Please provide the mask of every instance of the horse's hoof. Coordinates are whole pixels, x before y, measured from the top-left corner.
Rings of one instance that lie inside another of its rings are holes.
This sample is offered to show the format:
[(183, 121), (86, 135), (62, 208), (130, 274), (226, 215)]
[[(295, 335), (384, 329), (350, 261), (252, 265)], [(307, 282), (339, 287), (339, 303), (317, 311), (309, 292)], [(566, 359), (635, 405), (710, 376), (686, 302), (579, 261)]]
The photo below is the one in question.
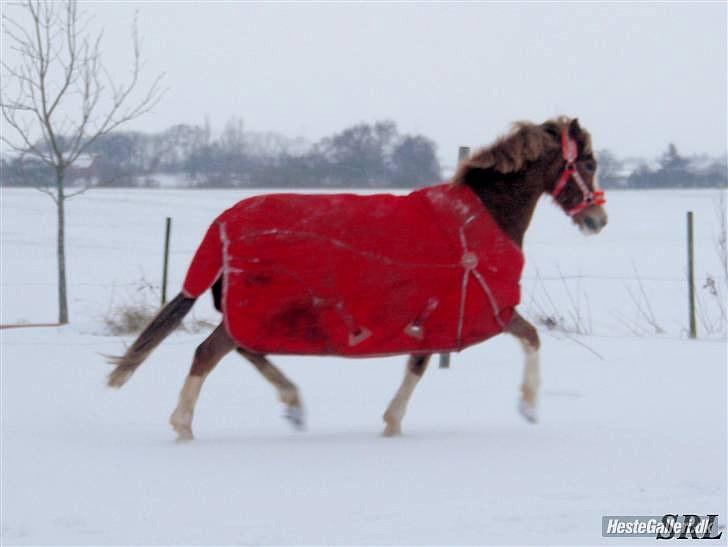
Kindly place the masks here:
[(290, 422), (293, 427), (297, 430), (301, 431), (305, 429), (305, 420), (304, 413), (302, 408), (298, 406), (286, 406), (283, 417)]
[(401, 425), (397, 425), (391, 424), (387, 424), (382, 434), (383, 437), (397, 437), (402, 435)]
[(178, 432), (178, 435), (174, 442), (181, 444), (190, 442), (194, 440), (194, 436), (191, 431), (189, 432)]
[(176, 443), (183, 443), (188, 442), (194, 440), (194, 436), (190, 427), (172, 424), (174, 429), (177, 434)]
[(536, 406), (533, 404), (525, 401), (522, 399), (519, 400), (518, 409), (519, 413), (530, 423), (534, 423), (534, 424), (538, 422), (538, 415)]
[(187, 416), (185, 415), (180, 416), (175, 412), (171, 417), (169, 423), (177, 434), (176, 442), (185, 442), (194, 440), (194, 438), (191, 427), (191, 414)]

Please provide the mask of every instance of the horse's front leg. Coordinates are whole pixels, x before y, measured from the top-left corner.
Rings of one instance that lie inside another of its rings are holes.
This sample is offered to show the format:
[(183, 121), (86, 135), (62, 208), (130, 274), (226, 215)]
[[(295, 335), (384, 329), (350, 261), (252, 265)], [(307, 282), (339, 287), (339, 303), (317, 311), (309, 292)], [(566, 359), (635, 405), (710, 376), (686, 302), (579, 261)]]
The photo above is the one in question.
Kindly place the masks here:
[(515, 311), (512, 320), (506, 330), (520, 341), (525, 353), (525, 365), (519, 405), (519, 412), (531, 423), (537, 422), (537, 408), (540, 383), (540, 373), (539, 356), (540, 340), (536, 328)]
[(431, 355), (413, 355), (409, 358), (405, 372), (405, 376), (401, 385), (385, 412), (383, 416), (386, 425), (383, 435), (387, 437), (401, 435), (401, 422), (405, 414), (408, 402), (416, 386), (426, 369)]
[(235, 343), (227, 333), (223, 325), (220, 325), (197, 347), (189, 374), (180, 393), (178, 405), (170, 417), (170, 423), (178, 435), (178, 441), (192, 440), (193, 436), (191, 427), (195, 406), (206, 377), (223, 357), (235, 347)]

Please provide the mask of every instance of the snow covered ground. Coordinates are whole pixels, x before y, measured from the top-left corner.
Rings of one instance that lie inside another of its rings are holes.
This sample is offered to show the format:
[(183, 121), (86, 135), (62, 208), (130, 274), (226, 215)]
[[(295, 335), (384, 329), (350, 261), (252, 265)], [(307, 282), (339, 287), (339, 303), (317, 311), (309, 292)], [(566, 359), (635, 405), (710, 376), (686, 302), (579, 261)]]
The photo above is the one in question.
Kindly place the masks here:
[[(570, 332), (541, 329), (543, 386), (540, 424), (528, 425), (515, 412), (523, 358), (516, 342), (503, 336), (454, 356), (452, 370), (429, 369), (413, 398), (402, 439), (380, 439), (380, 416), (401, 378), (402, 358), (355, 360), (283, 357), (275, 360), (301, 389), (308, 415), (308, 431), (294, 433), (282, 419), (273, 391), (240, 356), (229, 355), (210, 377), (198, 405), (195, 443), (177, 445), (167, 423), (195, 347), (207, 333), (176, 333), (161, 346), (120, 393), (103, 387), (108, 368), (99, 354), (120, 352), (124, 340), (106, 335), (103, 318), (118, 305), (144, 297), (140, 280), (159, 285), (164, 216), (174, 217), (170, 285), (174, 294), (208, 222), (246, 192), (151, 190), (93, 191), (68, 203), (68, 234), (72, 324), (66, 327), (2, 330), (2, 542), (9, 545), (212, 544), (646, 544), (650, 539), (615, 540), (601, 537), (602, 514), (719, 513), (726, 523), (726, 345), (717, 302), (708, 289), (700, 289), (700, 340), (687, 341), (684, 211), (695, 210), (697, 275), (701, 287), (709, 275), (724, 289), (716, 243), (720, 232), (718, 191), (610, 192), (610, 224), (601, 235), (585, 239), (553, 205), (542, 203), (527, 236), (523, 307), (532, 317), (549, 316)], [(53, 208), (46, 196), (34, 191), (2, 190), (1, 323), (48, 322), (55, 319)], [(215, 320), (208, 298), (195, 307), (196, 319)], [(657, 325), (663, 334), (646, 334)]]

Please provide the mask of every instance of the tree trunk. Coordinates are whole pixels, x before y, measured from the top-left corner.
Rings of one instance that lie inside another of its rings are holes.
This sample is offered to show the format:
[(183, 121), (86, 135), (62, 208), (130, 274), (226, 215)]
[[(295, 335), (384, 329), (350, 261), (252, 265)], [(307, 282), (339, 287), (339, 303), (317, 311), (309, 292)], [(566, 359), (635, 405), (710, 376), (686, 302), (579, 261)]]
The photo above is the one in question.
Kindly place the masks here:
[(59, 316), (58, 323), (65, 324), (69, 323), (67, 292), (65, 252), (65, 213), (64, 174), (63, 170), (57, 170), (57, 220), (58, 224), (57, 235), (57, 251), (58, 273), (58, 306)]

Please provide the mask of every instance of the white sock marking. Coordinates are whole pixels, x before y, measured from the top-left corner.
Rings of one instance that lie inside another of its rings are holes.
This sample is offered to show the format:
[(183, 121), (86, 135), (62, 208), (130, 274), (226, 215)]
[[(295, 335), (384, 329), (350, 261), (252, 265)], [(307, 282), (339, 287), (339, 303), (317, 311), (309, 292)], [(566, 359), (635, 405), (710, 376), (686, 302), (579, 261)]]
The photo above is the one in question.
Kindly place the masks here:
[(204, 376), (193, 376), (189, 375), (186, 379), (180, 394), (178, 405), (170, 418), (170, 423), (180, 435), (187, 434), (191, 437), (191, 427), (195, 406), (199, 396), (204, 380)]

